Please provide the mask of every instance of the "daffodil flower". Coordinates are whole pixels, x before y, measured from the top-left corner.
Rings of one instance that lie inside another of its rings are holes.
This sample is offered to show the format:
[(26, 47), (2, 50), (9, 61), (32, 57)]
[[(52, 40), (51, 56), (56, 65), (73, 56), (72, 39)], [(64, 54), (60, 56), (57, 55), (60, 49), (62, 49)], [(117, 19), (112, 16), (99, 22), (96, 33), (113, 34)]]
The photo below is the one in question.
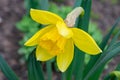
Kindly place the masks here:
[(101, 52), (101, 50), (93, 39), (89, 34), (82, 30), (77, 28), (73, 27), (75, 23), (76, 18), (78, 17), (81, 12), (81, 7), (74, 9), (67, 17), (66, 20), (63, 20), (62, 18), (55, 14), (44, 10), (31, 9), (30, 12), (30, 14), (33, 20), (41, 24), (45, 25), (47, 26), (40, 30), (25, 43), (26, 46), (37, 46), (36, 51), (36, 56), (37, 60), (41, 61), (45, 61), (49, 60), (54, 57), (56, 57), (57, 63), (58, 68), (63, 72), (68, 68), (73, 59), (74, 55), (74, 45), (76, 46), (82, 51), (86, 53), (91, 55), (95, 55)]

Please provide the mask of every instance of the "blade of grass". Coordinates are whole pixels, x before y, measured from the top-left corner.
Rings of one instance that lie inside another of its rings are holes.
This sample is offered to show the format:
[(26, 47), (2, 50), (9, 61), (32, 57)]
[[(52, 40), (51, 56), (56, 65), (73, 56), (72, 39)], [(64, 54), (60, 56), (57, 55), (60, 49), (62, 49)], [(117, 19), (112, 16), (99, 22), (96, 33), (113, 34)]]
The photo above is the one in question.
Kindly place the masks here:
[(119, 63), (116, 68), (115, 70), (120, 71), (120, 63)]
[(79, 7), (80, 6), (83, 0), (75, 0), (74, 7), (72, 8)]
[(39, 0), (25, 0), (24, 3), (26, 9), (26, 13), (29, 17), (30, 9), (31, 8), (38, 8), (38, 4), (39, 6), (38, 1)]
[(61, 80), (66, 80), (66, 76), (65, 72), (63, 73), (61, 73)]
[(108, 34), (104, 37), (103, 41), (102, 41), (100, 46), (103, 51), (106, 45), (107, 45), (108, 41), (109, 40), (112, 33), (117, 26), (120, 20), (120, 16), (116, 21), (111, 29)]
[(92, 0), (83, 0), (81, 5), (80, 6), (84, 8), (85, 12), (84, 16), (81, 18), (81, 16), (78, 20), (78, 22), (77, 27), (82, 29), (87, 32), (88, 30), (89, 21), (90, 17), (91, 8)]
[[(104, 39), (103, 43), (101, 43), (100, 47), (104, 50), (105, 47), (105, 43), (107, 45), (108, 41), (109, 41), (110, 37), (112, 34), (115, 28), (116, 28), (120, 20), (120, 17), (116, 21), (112, 28), (106, 37), (108, 37), (108, 39), (106, 38)], [(100, 73), (103, 71), (104, 68), (104, 66), (101, 66), (97, 72), (93, 74), (93, 76), (91, 76), (91, 79), (98, 79), (100, 75)], [(99, 58), (97, 57), (98, 59), (100, 58), (101, 60), (107, 54), (102, 53), (101, 55), (98, 55), (99, 56)], [(107, 50), (111, 50), (112, 48)], [(116, 44), (116, 47), (118, 44)], [(107, 48), (109, 48), (109, 46)], [(115, 47), (114, 45), (113, 47)], [(104, 47), (103, 49), (102, 47)], [(115, 40), (115, 37), (114, 40)], [(101, 47), (101, 46), (103, 46)], [(116, 37), (117, 37), (117, 36)], [(105, 41), (105, 42), (104, 42)], [(111, 42), (110, 42), (111, 43)], [(112, 44), (111, 44), (112, 45)], [(105, 64), (104, 64), (105, 65)], [(94, 76), (94, 77), (93, 76)]]
[(84, 66), (84, 62), (85, 56), (83, 52), (79, 51), (79, 49), (77, 48), (75, 48), (75, 53), (74, 66), (74, 79), (77, 80), (82, 80), (83, 72)]
[[(104, 77), (104, 80), (110, 80), (111, 77), (110, 74), (108, 74)], [(120, 64), (118, 64), (116, 68), (115, 71), (120, 71)], [(116, 78), (114, 80), (117, 80)], [(112, 80), (112, 79), (111, 80)], [(119, 79), (118, 79), (119, 80)]]
[(66, 72), (65, 71), (67, 78), (66, 76), (66, 80), (72, 80), (72, 76), (73, 68), (73, 61)]
[(72, 62), (68, 68), (63, 74), (62, 72), (62, 80), (72, 80), (72, 76), (73, 68), (74, 67), (73, 60)]
[(0, 69), (8, 80), (19, 80), (17, 76), (13, 71), (2, 57), (0, 54)]
[[(97, 60), (96, 64), (95, 64), (85, 77), (84, 80), (89, 80), (89, 77), (96, 72), (96, 70), (100, 69), (101, 66), (105, 66), (103, 65), (105, 64), (112, 58), (116, 55), (119, 54), (120, 50), (120, 42), (116, 43), (117, 46), (112, 49), (113, 50), (109, 50), (103, 53), (107, 55), (101, 58), (102, 59)], [(119, 44), (119, 46), (117, 45)]]
[[(95, 80), (100, 78), (99, 77), (104, 68), (104, 67), (106, 63), (105, 63), (101, 65), (98, 70), (95, 71), (94, 74), (91, 75), (89, 79), (91, 80)], [(117, 42), (113, 44), (110, 48), (111, 49), (108, 48), (106, 52), (109, 52), (114, 49), (120, 46), (120, 42)], [(97, 61), (96, 64), (100, 62), (105, 56), (107, 56), (107, 54), (105, 55), (101, 55), (100, 57)], [(104, 53), (103, 52), (103, 54), (104, 54)]]
[[(76, 0), (75, 5), (75, 7), (77, 7), (79, 2), (79, 6), (83, 7), (85, 11), (85, 13), (83, 17), (80, 16), (77, 21), (77, 22), (76, 26), (81, 29), (82, 29), (87, 32), (88, 30), (89, 20), (90, 16), (91, 6), (92, 1), (90, 0), (81, 0), (83, 1), (79, 0)], [(75, 54), (74, 67), (75, 65), (74, 70), (74, 76), (75, 80), (82, 80), (84, 67), (84, 62), (85, 56), (84, 52), (81, 51), (76, 48), (75, 49)]]
[(48, 78), (47, 76), (48, 79), (46, 80), (52, 80), (52, 70), (51, 65), (51, 61), (47, 61), (46, 65), (47, 67), (47, 74)]
[(47, 10), (48, 10), (49, 6), (48, 2), (50, 1), (47, 0), (40, 0), (39, 4), (40, 2), (40, 9)]
[(36, 61), (35, 54), (35, 50), (29, 55), (28, 62), (28, 80), (44, 80), (43, 72), (42, 71), (41, 67), (40, 62)]
[(111, 73), (106, 76), (104, 80), (120, 80), (120, 71), (112, 71)]
[(108, 48), (114, 44), (116, 42), (120, 35), (120, 30), (113, 38), (110, 43), (108, 47)]
[[(91, 56), (91, 58), (86, 67), (84, 71), (84, 77), (88, 74), (89, 70), (92, 70), (90, 69), (94, 66), (98, 59), (103, 57), (107, 54), (102, 53), (102, 56), (101, 54), (93, 56)], [(108, 42), (108, 40), (109, 40), (111, 35), (113, 31), (116, 27), (118, 24), (120, 20), (120, 18), (118, 18), (115, 23), (112, 27), (108, 34), (105, 36), (100, 45), (100, 46), (103, 51), (105, 47)], [(100, 70), (96, 72), (98, 73), (93, 74), (94, 78), (96, 77), (94, 76), (98, 76), (96, 78), (98, 77), (103, 69), (103, 67), (100, 68), (102, 69), (98, 69)]]

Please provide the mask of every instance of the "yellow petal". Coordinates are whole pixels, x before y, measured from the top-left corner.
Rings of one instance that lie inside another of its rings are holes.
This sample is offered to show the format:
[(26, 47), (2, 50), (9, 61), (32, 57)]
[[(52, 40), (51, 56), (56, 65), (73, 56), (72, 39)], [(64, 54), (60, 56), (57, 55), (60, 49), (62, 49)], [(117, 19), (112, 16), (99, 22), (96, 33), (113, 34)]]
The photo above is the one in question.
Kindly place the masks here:
[(58, 21), (56, 25), (57, 28), (59, 33), (60, 34), (64, 37), (67, 38), (71, 38), (73, 35), (72, 31), (68, 28), (67, 27), (65, 23), (60, 21)]
[(40, 30), (33, 36), (23, 45), (29, 46), (33, 46), (38, 44), (38, 41), (41, 36), (47, 32), (52, 29), (53, 26), (50, 25)]
[(72, 40), (70, 38), (69, 41), (68, 39), (64, 48), (64, 52), (57, 55), (57, 62), (58, 68), (61, 69), (59, 70), (63, 72), (66, 71), (66, 70), (69, 66), (73, 59), (74, 53), (74, 45)]
[(63, 21), (63, 19), (57, 15), (53, 13), (43, 10), (32, 9), (30, 10), (30, 14), (32, 18), (32, 19), (41, 24), (46, 24), (44, 25), (51, 24), (56, 24), (57, 21)]
[(56, 55), (61, 52), (64, 48), (65, 42), (66, 44), (66, 39), (59, 34), (57, 28), (56, 27), (52, 28), (49, 32), (45, 33), (42, 37), (40, 37), (39, 45), (43, 48), (47, 50), (50, 54), (55, 55)]
[(37, 46), (36, 52), (36, 56), (37, 60), (44, 61), (46, 61), (54, 57), (55, 56), (51, 55), (44, 49), (39, 46)]
[(98, 46), (94, 40), (89, 34), (82, 30), (76, 28), (72, 28), (73, 32), (73, 40), (76, 46), (81, 50), (89, 54), (95, 55), (101, 52), (102, 52), (100, 48)]

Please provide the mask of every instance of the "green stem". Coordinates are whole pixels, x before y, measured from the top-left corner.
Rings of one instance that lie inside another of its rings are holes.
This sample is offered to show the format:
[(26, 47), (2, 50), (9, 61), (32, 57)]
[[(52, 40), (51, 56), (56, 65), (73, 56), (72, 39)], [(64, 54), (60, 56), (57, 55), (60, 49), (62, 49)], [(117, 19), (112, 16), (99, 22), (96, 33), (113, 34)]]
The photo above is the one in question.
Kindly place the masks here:
[(78, 50), (80, 49), (75, 48), (75, 53), (74, 66), (75, 66), (74, 69), (74, 73), (75, 77), (74, 75), (75, 80), (82, 80), (83, 75), (84, 65), (85, 54), (82, 52)]
[(49, 1), (47, 0), (40, 0), (40, 9), (47, 10), (48, 10), (49, 6)]
[(48, 79), (46, 80), (52, 80), (52, 75), (51, 62), (49, 61), (48, 60), (46, 64), (47, 68), (47, 73)]
[(66, 76), (65, 71), (64, 73), (62, 73), (61, 77), (63, 78), (60, 80), (66, 80)]

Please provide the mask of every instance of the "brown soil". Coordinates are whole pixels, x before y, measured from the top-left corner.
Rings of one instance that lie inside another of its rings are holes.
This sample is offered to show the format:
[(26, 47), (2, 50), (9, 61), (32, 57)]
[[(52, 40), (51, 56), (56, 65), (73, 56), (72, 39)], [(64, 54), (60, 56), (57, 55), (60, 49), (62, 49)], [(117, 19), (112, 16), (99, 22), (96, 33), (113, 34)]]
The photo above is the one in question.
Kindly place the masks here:
[[(18, 42), (22, 37), (20, 31), (17, 30), (15, 26), (16, 22), (20, 20), (25, 11), (24, 10), (23, 5), (23, 1), (17, 0), (0, 0), (0, 53), (5, 59), (12, 68), (22, 79), (20, 80), (26, 80), (25, 77), (26, 77), (26, 73), (24, 72), (25, 68), (23, 64), (17, 64), (21, 62), (19, 62), (20, 55), (18, 55), (17, 51), (19, 47)], [(8, 80), (4, 77), (3, 76), (3, 75), (0, 71), (0, 80)]]

